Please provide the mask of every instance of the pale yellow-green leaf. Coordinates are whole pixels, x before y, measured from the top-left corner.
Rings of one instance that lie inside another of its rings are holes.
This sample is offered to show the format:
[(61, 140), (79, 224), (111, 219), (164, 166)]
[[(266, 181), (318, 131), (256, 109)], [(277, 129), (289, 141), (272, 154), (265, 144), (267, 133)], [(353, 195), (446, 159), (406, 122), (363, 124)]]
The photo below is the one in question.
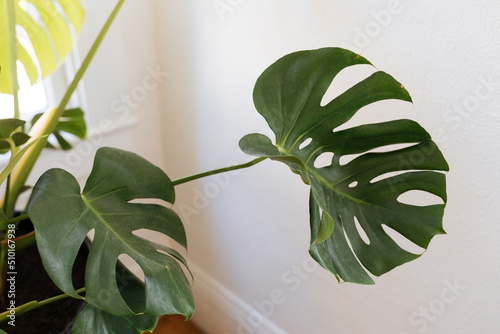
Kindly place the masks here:
[(35, 84), (37, 80), (38, 76), (37, 69), (30, 56), (24, 47), (18, 43), (18, 58), (24, 65), (24, 67), (28, 76), (30, 80), (31, 85)]
[[(47, 0), (28, 0), (21, 6), (22, 0), (13, 0), (15, 4), (16, 20), (17, 26), (22, 27), (26, 33), (35, 52), (38, 61), (34, 61), (22, 46), (18, 44), (18, 57), (25, 68), (32, 84), (36, 81), (38, 76), (34, 70), (34, 64), (39, 64), (43, 78), (50, 75), (70, 52), (74, 45), (73, 32), (78, 34), (82, 26), (85, 12), (79, 0), (58, 0), (59, 6), (55, 6), (53, 1)], [(12, 94), (11, 73), (11, 63), (9, 50), (7, 4), (7, 0), (0, 0), (0, 65), (1, 69), (0, 78), (0, 93)], [(33, 6), (43, 22), (37, 21), (32, 12), (24, 10)]]
[(41, 26), (25, 12), (19, 9), (16, 14), (16, 22), (24, 28), (31, 42), (41, 69), (42, 75), (49, 75), (57, 66), (57, 60), (55, 55), (49, 38), (42, 26)]
[(8, 33), (9, 29), (8, 24), (8, 15), (5, 0), (0, 0), (0, 62), (0, 92), (8, 93), (12, 92), (11, 77), (10, 55), (9, 48), (9, 37)]
[(40, 0), (27, 0), (31, 3), (36, 6), (41, 17), (52, 39), (52, 41), (56, 49), (58, 57), (62, 57), (71, 51), (73, 42), (71, 36), (69, 28), (64, 19), (53, 4), (52, 1)]
[(85, 17), (85, 12), (84, 8), (80, 4), (80, 3), (73, 0), (58, 0), (64, 10), (65, 13), (68, 18), (73, 24), (76, 34), (78, 34), (83, 23), (84, 15)]

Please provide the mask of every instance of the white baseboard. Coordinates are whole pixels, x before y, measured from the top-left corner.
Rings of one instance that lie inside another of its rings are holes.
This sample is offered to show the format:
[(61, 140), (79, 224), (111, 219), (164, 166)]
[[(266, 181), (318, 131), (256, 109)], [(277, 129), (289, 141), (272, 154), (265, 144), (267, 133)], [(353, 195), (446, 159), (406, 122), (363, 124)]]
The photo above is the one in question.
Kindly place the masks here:
[(217, 281), (204, 271), (190, 262), (189, 266), (195, 278), (193, 289), (195, 296), (196, 308), (193, 321), (208, 334), (288, 334), (282, 329), (269, 319), (265, 317), (254, 307), (240, 298)]

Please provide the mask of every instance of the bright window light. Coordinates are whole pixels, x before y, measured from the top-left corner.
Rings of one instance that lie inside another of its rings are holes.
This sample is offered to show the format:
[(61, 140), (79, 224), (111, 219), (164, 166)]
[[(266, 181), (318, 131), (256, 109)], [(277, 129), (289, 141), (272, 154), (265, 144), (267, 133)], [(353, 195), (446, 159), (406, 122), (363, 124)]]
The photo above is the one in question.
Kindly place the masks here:
[[(21, 119), (23, 115), (32, 114), (41, 111), (48, 106), (46, 90), (42, 81), (40, 80), (34, 85), (32, 87), (22, 64), (18, 60), (17, 66), (18, 78), (20, 89), (18, 94), (19, 100), (19, 104)], [(0, 118), (13, 118), (14, 103), (14, 99), (12, 95), (6, 94), (0, 94)]]

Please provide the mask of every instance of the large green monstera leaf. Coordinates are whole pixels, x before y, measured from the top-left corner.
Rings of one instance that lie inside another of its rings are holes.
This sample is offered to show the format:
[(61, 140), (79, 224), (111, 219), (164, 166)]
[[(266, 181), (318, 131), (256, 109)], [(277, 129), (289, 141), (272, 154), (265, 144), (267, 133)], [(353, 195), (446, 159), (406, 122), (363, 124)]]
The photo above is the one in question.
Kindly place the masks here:
[[(257, 81), (254, 92), (254, 103), (259, 113), (264, 117), (276, 136), (276, 144), (262, 134), (251, 134), (242, 138), (240, 146), (247, 154), (283, 161), (310, 186), (311, 244), (310, 253), (317, 262), (344, 281), (373, 285), (373, 279), (368, 273), (379, 276), (394, 268), (419, 256), (402, 248), (387, 232), (392, 229), (422, 248), (426, 248), (434, 235), (444, 233), (442, 226), (444, 204), (421, 206), (402, 203), (397, 198), (413, 189), (437, 195), (446, 203), (445, 176), (441, 171), (448, 171), (448, 166), (441, 153), (426, 131), (414, 121), (404, 119), (358, 126), (342, 130), (334, 130), (348, 121), (363, 107), (381, 100), (394, 99), (411, 102), (411, 98), (405, 88), (388, 74), (378, 71), (349, 89), (322, 107), (321, 101), (332, 81), (340, 71), (350, 66), (370, 63), (363, 57), (341, 48), (327, 48), (317, 50), (297, 52), (283, 57), (267, 69)], [(315, 168), (316, 159), (325, 153), (333, 156), (330, 165)], [(359, 154), (347, 164), (341, 164), (341, 156)], [(377, 148), (387, 148), (386, 152), (371, 152)], [(394, 144), (406, 144), (394, 149)]]
[[(85, 12), (79, 0), (0, 0), (0, 66), (1, 70), (0, 79), (0, 93), (12, 94), (11, 73), (11, 62), (9, 35), (9, 13), (7, 1), (14, 2), (15, 19), (16, 23), (22, 30), (16, 29), (17, 57), (23, 65), (32, 84), (36, 82), (38, 78), (37, 63), (44, 78), (55, 70), (58, 65), (72, 49), (74, 41), (71, 32), (78, 34), (82, 26)], [(34, 54), (30, 54), (28, 47), (33, 48)]]
[[(57, 286), (69, 295), (78, 298), (71, 279), (72, 267), (79, 248), (88, 233), (93, 229), (95, 234), (88, 257), (85, 276), (86, 292), (85, 300), (94, 307), (116, 316), (127, 316), (144, 312), (151, 315), (172, 314), (183, 314), (189, 317), (193, 314), (194, 303), (189, 281), (185, 277), (180, 263), (187, 265), (182, 256), (173, 249), (154, 243), (137, 236), (133, 232), (142, 229), (153, 230), (165, 234), (186, 248), (185, 231), (179, 218), (172, 210), (161, 205), (129, 202), (135, 199), (159, 199), (173, 204), (175, 197), (173, 186), (167, 175), (157, 167), (133, 153), (111, 148), (102, 148), (97, 151), (92, 171), (81, 194), (78, 182), (72, 175), (61, 169), (51, 169), (43, 174), (34, 187), (28, 206), (28, 213), (35, 226), (38, 247), (45, 269)], [(141, 310), (133, 309), (122, 297), (118, 288), (115, 270), (118, 258), (122, 253), (130, 256), (143, 270), (145, 277), (145, 307)]]

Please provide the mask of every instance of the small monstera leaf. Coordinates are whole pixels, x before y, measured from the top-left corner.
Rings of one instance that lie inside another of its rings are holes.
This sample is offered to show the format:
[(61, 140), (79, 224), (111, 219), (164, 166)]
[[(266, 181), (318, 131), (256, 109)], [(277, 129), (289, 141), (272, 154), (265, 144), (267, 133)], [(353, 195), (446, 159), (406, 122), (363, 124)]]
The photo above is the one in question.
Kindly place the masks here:
[[(179, 217), (170, 209), (157, 204), (129, 203), (135, 199), (160, 199), (173, 204), (175, 197), (174, 188), (169, 178), (160, 169), (134, 153), (111, 148), (102, 148), (97, 151), (92, 171), (81, 194), (79, 185), (72, 175), (61, 169), (51, 169), (42, 175), (33, 189), (27, 211), (35, 227), (37, 243), (44, 267), (56, 285), (68, 295), (78, 298), (71, 279), (72, 266), (79, 248), (88, 233), (94, 229), (95, 235), (88, 257), (85, 276), (86, 292), (85, 300), (91, 305), (115, 316), (126, 316), (144, 312), (151, 315), (174, 314), (192, 315), (194, 307), (193, 296), (188, 282), (179, 263), (186, 264), (181, 255), (172, 249), (146, 240), (132, 233), (141, 229), (153, 230), (165, 234), (186, 248), (185, 232)], [(117, 286), (115, 270), (117, 259), (122, 254), (126, 254), (136, 261), (145, 274), (145, 288), (146, 302), (143, 310), (135, 310), (123, 299)]]
[(10, 151), (13, 146), (17, 147), (22, 145), (26, 143), (30, 138), (30, 136), (22, 132), (13, 132), (17, 129), (21, 127), (25, 124), (25, 121), (13, 118), (9, 118), (5, 119), (0, 119), (0, 154), (4, 154)]
[[(72, 146), (63, 136), (60, 132), (68, 133), (82, 139), (86, 138), (87, 129), (84, 117), (84, 113), (82, 109), (77, 108), (75, 109), (69, 109), (64, 111), (62, 115), (59, 119), (53, 134), (59, 145), (62, 150), (70, 150)], [(39, 120), (43, 113), (39, 113), (34, 116), (31, 121), (31, 126), (33, 127), (35, 123)], [(47, 142), (47, 148), (57, 148), (49, 142)]]
[(23, 120), (12, 118), (8, 118), (4, 119), (0, 119), (0, 138), (2, 139), (6, 139), (11, 137), (15, 130), (21, 127), (25, 124), (25, 121)]
[[(122, 317), (113, 315), (99, 309), (91, 305), (87, 305), (79, 314), (72, 328), (72, 334), (104, 333), (115, 334), (140, 334), (146, 331), (153, 331), (158, 321), (158, 316), (143, 314)], [(118, 287), (121, 292), (123, 297), (132, 308), (136, 310), (144, 309), (146, 301), (144, 297), (144, 284), (120, 263), (118, 263), (116, 272)]]
[[(0, 77), (0, 93), (13, 94), (11, 79), (11, 67), (9, 33), (9, 14), (7, 10), (7, 1), (13, 2), (16, 24), (23, 30), (16, 29), (17, 57), (24, 67), (32, 84), (36, 83), (38, 79), (37, 65), (39, 65), (43, 78), (52, 73), (72, 49), (74, 41), (72, 35), (72, 31), (78, 34), (82, 26), (85, 12), (79, 0), (36, 1), (32, 0), (0, 0), (0, 51), (0, 66), (2, 71)], [(27, 48), (31, 44), (37, 60), (32, 58)]]
[[(384, 229), (384, 225), (397, 232), (422, 248), (426, 248), (434, 235), (443, 233), (442, 222), (444, 204), (424, 206), (409, 205), (398, 201), (399, 196), (412, 190), (424, 191), (436, 195), (446, 202), (445, 175), (439, 171), (448, 171), (448, 166), (441, 153), (426, 131), (414, 121), (404, 119), (358, 126), (342, 130), (334, 130), (354, 116), (362, 107), (381, 100), (394, 99), (411, 102), (411, 98), (403, 86), (388, 74), (378, 71), (349, 89), (324, 106), (320, 103), (332, 81), (339, 72), (349, 66), (360, 64), (370, 64), (365, 58), (341, 48), (327, 48), (317, 50), (297, 52), (283, 57), (267, 69), (257, 81), (254, 92), (254, 103), (259, 113), (264, 117), (276, 136), (276, 145), (265, 135), (251, 134), (242, 138), (239, 145), (245, 153), (284, 162), (311, 187), (310, 213), (311, 217), (311, 242), (310, 253), (317, 262), (344, 281), (366, 284), (374, 284), (369, 272), (378, 277), (394, 268), (419, 256), (403, 249)], [(319, 168), (314, 166), (316, 161), (323, 153), (334, 154), (330, 165)], [(345, 165), (340, 163), (340, 157), (355, 154), (360, 155)], [(388, 151), (375, 153), (370, 151), (384, 146)], [(394, 149), (394, 144), (405, 144), (405, 148)], [(358, 228), (363, 229), (368, 240), (364, 240)]]

